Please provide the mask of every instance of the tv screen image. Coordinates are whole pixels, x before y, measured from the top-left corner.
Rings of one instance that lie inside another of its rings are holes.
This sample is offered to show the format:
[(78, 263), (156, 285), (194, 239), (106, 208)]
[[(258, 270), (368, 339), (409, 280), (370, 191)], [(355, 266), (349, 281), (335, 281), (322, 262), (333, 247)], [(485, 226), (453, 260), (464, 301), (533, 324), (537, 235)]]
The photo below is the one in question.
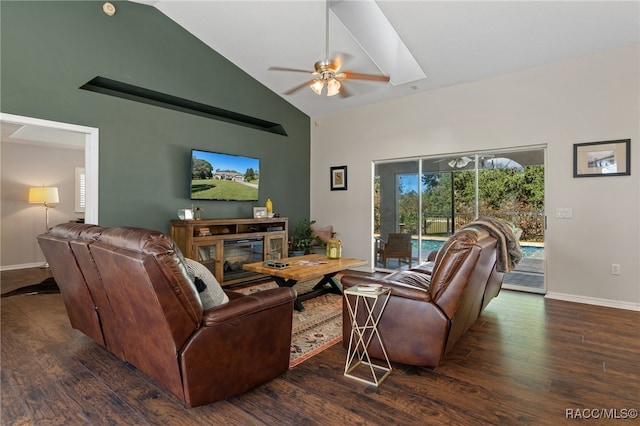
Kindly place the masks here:
[(259, 159), (243, 156), (219, 153), (193, 149), (191, 157), (191, 180), (190, 191), (192, 200), (214, 200), (257, 201), (259, 194)]

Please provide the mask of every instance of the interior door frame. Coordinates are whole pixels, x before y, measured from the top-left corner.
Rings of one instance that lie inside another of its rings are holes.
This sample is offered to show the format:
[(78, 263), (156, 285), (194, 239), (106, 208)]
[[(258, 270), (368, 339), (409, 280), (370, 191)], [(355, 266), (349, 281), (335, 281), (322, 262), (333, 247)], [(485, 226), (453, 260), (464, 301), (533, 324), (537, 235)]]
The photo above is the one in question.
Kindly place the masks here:
[(84, 145), (85, 161), (86, 185), (86, 198), (85, 223), (95, 224), (99, 224), (99, 129), (91, 127), (24, 116), (4, 113), (0, 113), (0, 123), (10, 123), (20, 125), (31, 125), (84, 134), (85, 141)]

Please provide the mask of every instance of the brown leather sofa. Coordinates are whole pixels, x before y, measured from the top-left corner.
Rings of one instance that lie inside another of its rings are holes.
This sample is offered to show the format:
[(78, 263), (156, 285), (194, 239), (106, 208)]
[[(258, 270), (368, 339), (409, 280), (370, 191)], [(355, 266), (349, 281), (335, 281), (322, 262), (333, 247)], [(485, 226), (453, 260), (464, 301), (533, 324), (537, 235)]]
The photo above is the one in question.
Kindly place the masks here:
[(72, 325), (124, 361), (136, 367), (173, 393), (189, 408), (225, 399), (244, 392), (270, 380), (287, 371), (289, 364), (293, 306), (295, 291), (289, 288), (281, 288), (245, 295), (226, 290), (230, 302), (204, 311), (196, 287), (188, 276), (182, 257), (171, 239), (160, 232), (130, 227), (105, 228), (80, 224), (62, 224), (37, 238), (51, 268), (52, 275), (58, 284)]
[[(496, 239), (485, 230), (470, 228), (459, 231), (449, 239), (438, 252), (434, 261), (423, 263), (409, 270), (371, 277), (360, 275), (344, 275), (341, 279), (344, 288), (366, 284), (380, 284), (391, 288), (391, 297), (377, 326), (389, 357), (392, 362), (421, 366), (436, 367), (459, 339), (477, 319), (490, 300), (499, 293), (502, 283), (503, 273), (496, 271)], [(384, 358), (377, 339), (373, 339), (368, 353), (375, 358)], [(347, 348), (351, 330), (350, 321), (343, 321), (343, 346)], [(347, 309), (344, 303), (344, 318), (349, 318)], [(363, 317), (364, 312), (358, 314)]]

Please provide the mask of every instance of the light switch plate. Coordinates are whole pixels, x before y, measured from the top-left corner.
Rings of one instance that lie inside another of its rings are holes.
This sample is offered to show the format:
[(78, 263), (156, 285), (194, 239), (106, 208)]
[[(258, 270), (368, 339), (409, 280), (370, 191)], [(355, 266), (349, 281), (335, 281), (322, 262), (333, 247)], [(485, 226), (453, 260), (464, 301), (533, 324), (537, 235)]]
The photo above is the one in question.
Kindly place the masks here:
[(572, 209), (570, 208), (556, 208), (555, 217), (561, 219), (568, 219), (572, 218)]

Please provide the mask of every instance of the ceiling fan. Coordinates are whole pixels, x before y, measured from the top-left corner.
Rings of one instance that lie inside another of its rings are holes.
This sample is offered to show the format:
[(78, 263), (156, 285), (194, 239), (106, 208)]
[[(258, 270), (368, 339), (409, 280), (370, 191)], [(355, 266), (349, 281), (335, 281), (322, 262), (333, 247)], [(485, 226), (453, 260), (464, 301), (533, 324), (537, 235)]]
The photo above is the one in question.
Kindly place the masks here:
[[(464, 168), (471, 163), (475, 161), (475, 157), (467, 156), (461, 156), (456, 158), (448, 159), (442, 159), (434, 161), (438, 163), (447, 161), (447, 165), (451, 168)], [(491, 154), (484, 154), (482, 155), (478, 155), (477, 158), (479, 161), (483, 161), (488, 158), (492, 158), (495, 156)]]
[(467, 156), (463, 156), (450, 160), (447, 164), (452, 168), (462, 168), (466, 166), (470, 163), (474, 161), (473, 159)]
[(388, 82), (391, 78), (384, 75), (355, 73), (347, 70), (341, 71), (342, 61), (340, 54), (333, 59), (327, 59), (329, 56), (329, 0), (326, 0), (326, 44), (325, 59), (315, 62), (313, 71), (291, 68), (275, 66), (269, 68), (269, 70), (308, 73), (313, 74), (313, 78), (285, 92), (284, 95), (290, 95), (302, 89), (307, 86), (317, 95), (321, 95), (325, 92), (327, 96), (332, 96), (339, 94), (343, 97), (351, 96), (342, 83), (347, 80), (364, 80), (384, 82)]

